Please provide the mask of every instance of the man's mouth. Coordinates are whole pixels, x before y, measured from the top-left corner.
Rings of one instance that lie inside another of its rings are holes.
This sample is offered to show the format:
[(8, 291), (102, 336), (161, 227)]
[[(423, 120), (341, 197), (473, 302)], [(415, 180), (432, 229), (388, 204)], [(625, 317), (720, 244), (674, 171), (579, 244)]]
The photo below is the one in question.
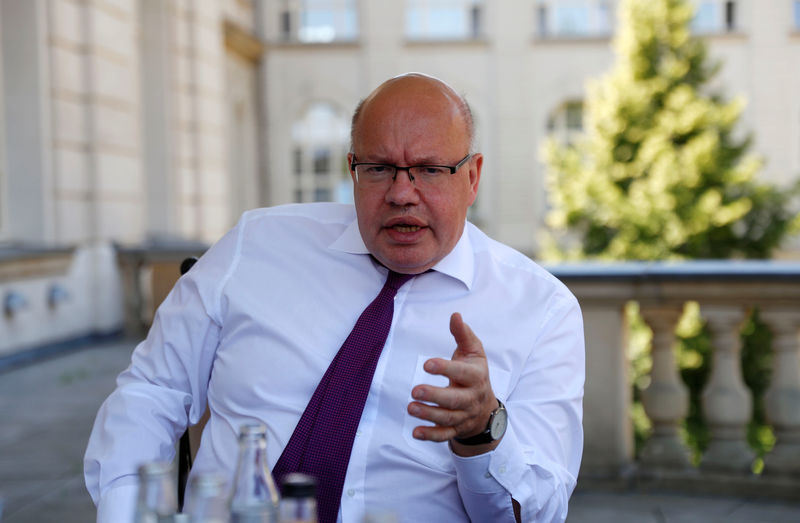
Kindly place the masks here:
[(416, 225), (410, 225), (399, 224), (392, 226), (393, 229), (403, 233), (408, 233), (415, 232), (421, 229), (421, 227)]

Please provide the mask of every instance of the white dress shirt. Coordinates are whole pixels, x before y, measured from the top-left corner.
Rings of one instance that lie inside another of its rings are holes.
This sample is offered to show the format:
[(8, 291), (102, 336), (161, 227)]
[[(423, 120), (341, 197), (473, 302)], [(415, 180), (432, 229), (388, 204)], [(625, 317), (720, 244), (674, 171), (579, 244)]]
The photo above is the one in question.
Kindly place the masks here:
[[(430, 271), (414, 277), (396, 295), (392, 327), (379, 360), (354, 443), (343, 490), (339, 521), (360, 523), (366, 514), (392, 514), (401, 522), (514, 522), (511, 497), (521, 504), (523, 521), (564, 521), (569, 498), (575, 486), (582, 452), (582, 403), (584, 376), (584, 339), (578, 301), (557, 279), (516, 251), (494, 241), (468, 222), (456, 247)], [(116, 388), (99, 410), (85, 456), (85, 482), (98, 508), (98, 522), (129, 522), (134, 510), (138, 465), (145, 461), (173, 459), (176, 440), (188, 424), (198, 422), (208, 401), (210, 415), (192, 471), (214, 470), (232, 478), (237, 458), (237, 432), (242, 423), (258, 421), (267, 425), (270, 467), (276, 463), (324, 372), (361, 313), (382, 288), (387, 271), (370, 257), (360, 236), (353, 206), (336, 204), (305, 204), (250, 211), (181, 278), (158, 311), (148, 337), (134, 350), (131, 366), (119, 375)], [(448, 327), (451, 313), (459, 311), (485, 347), (493, 390), (509, 411), (509, 427), (496, 450), (470, 459), (454, 455), (447, 444), (413, 439), (412, 429), (426, 423), (406, 413), (415, 384), (447, 385), (443, 377), (426, 374), (422, 364), (431, 357), (451, 358), (455, 344)]]

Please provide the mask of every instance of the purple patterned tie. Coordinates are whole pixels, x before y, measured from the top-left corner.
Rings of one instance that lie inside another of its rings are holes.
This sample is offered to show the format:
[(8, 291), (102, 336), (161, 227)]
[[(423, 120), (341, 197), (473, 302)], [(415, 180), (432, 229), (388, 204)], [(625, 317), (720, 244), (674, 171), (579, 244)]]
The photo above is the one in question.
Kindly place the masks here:
[(302, 472), (314, 476), (317, 480), (318, 517), (320, 523), (336, 523), (344, 482), (355, 434), (371, 384), (376, 365), (391, 327), (394, 307), (394, 298), (399, 288), (413, 276), (389, 271), (386, 282), (378, 295), (362, 313), (351, 332), (332, 361), (316, 389), (281, 456), (273, 469), (273, 475), (278, 482), (288, 472)]

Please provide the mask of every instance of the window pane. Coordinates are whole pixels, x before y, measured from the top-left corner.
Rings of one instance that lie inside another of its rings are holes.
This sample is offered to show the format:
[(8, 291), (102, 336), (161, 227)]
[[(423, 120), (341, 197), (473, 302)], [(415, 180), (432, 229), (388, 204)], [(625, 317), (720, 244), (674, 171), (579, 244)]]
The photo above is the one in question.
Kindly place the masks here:
[(695, 31), (702, 32), (710, 32), (718, 30), (719, 26), (718, 6), (716, 2), (710, 1), (704, 1), (699, 3), (695, 16), (692, 22), (692, 27)]
[(303, 170), (302, 165), (302, 148), (296, 147), (293, 153), (293, 157), (294, 171), (295, 175), (301, 175)]
[(406, 36), (411, 39), (445, 40), (468, 39), (479, 37), (481, 30), (481, 16), (482, 0), (408, 0), (406, 12)]
[(305, 0), (300, 15), (300, 27), (298, 31), (298, 39), (303, 42), (312, 43), (321, 43), (339, 40), (354, 40), (358, 33), (358, 16), (355, 0)]
[(582, 103), (578, 102), (571, 102), (567, 104), (566, 111), (566, 128), (571, 131), (574, 130), (581, 130), (583, 122), (583, 110)]
[[(347, 192), (352, 193), (352, 187), (349, 181), (349, 171), (344, 160), (349, 146), (349, 118), (336, 107), (329, 103), (318, 102), (311, 105), (300, 118), (292, 125), (291, 132), (293, 148), (288, 152), (292, 154), (292, 166), (295, 171), (294, 182), (294, 196), (296, 201), (333, 201), (333, 199), (351, 201), (353, 196), (347, 196)], [(350, 191), (345, 191), (337, 186), (343, 179)]]
[(327, 174), (330, 170), (330, 151), (326, 148), (319, 148), (314, 150), (313, 162), (314, 166), (314, 173), (319, 175), (322, 174)]
[(582, 37), (607, 36), (611, 33), (614, 3), (610, 0), (539, 0), (536, 6), (535, 14), (536, 34), (541, 37), (551, 36), (558, 37)]
[(328, 188), (314, 188), (314, 202), (324, 202), (331, 201), (331, 190)]
[(794, 3), (794, 11), (793, 9), (794, 17), (794, 26), (796, 29), (800, 29), (800, 0), (795, 0)]
[(537, 34), (542, 37), (547, 35), (548, 31), (547, 11), (547, 7), (543, 5), (537, 7)]
[(587, 6), (568, 5), (564, 6), (555, 5), (555, 29), (558, 34), (569, 35), (585, 35), (589, 33), (589, 12)]

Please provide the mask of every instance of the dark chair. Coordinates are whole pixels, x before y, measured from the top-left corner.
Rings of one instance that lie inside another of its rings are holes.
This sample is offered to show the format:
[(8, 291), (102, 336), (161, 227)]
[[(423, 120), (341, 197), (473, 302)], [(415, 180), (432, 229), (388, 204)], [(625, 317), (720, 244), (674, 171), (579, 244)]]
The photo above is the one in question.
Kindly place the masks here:
[[(183, 509), (187, 481), (189, 472), (191, 468), (195, 452), (192, 452), (190, 432), (195, 427), (191, 427), (184, 432), (179, 441), (178, 456), (178, 502), (179, 510)], [(190, 257), (183, 260), (180, 266), (180, 274), (182, 275), (188, 272), (198, 259)], [(207, 411), (199, 424), (201, 431), (207, 417)]]

